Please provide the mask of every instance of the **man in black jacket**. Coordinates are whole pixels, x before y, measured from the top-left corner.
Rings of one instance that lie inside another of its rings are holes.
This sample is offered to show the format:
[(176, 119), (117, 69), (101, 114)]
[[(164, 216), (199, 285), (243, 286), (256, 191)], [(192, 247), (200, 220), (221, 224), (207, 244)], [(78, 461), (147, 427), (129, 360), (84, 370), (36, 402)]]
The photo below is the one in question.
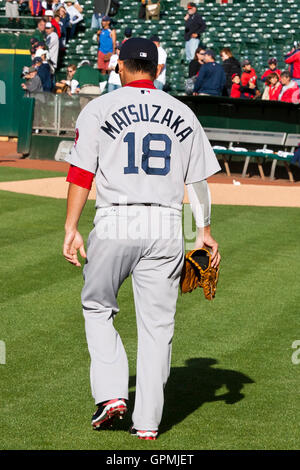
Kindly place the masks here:
[(228, 96), (230, 96), (232, 84), (232, 76), (235, 74), (241, 76), (241, 66), (238, 60), (234, 57), (231, 50), (232, 49), (224, 47), (220, 52), (220, 56), (223, 62), (223, 66), (226, 77), (226, 88)]
[(189, 63), (194, 57), (196, 49), (199, 45), (200, 39), (200, 35), (204, 32), (206, 28), (206, 24), (202, 17), (197, 13), (197, 7), (195, 3), (189, 2), (187, 6), (188, 12), (184, 18), (185, 22), (185, 35), (184, 33), (185, 44), (186, 58)]

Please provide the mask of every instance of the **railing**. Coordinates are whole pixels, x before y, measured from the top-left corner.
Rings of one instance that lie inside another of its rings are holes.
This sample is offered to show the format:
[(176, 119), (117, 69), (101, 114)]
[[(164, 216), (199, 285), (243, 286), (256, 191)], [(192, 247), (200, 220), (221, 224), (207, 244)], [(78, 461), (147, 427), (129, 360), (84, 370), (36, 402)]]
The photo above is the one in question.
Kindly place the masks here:
[(35, 103), (33, 125), (33, 129), (50, 131), (60, 136), (61, 132), (74, 132), (77, 118), (80, 112), (88, 102), (97, 97), (94, 95), (78, 94), (70, 96), (67, 93), (57, 94), (42, 92), (44, 93), (32, 93), (30, 96), (35, 98)]
[(20, 16), (16, 18), (14, 18), (10, 22), (10, 17), (0, 15), (0, 27), (1, 31), (5, 32), (8, 31), (21, 31), (25, 30), (34, 31), (37, 26), (37, 22), (43, 17), (34, 17), (30, 15), (26, 16)]

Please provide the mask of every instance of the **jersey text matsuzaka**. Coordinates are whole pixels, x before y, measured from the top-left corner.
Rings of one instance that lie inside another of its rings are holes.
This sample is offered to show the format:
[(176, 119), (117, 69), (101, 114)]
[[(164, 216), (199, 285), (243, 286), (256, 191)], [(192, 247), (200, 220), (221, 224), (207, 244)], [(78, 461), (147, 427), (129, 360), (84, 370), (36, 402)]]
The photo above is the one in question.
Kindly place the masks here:
[(157, 123), (165, 125), (171, 129), (179, 140), (179, 142), (183, 142), (194, 130), (189, 126), (186, 127), (185, 121), (183, 117), (179, 115), (175, 115), (173, 110), (169, 108), (162, 110), (162, 106), (153, 104), (150, 105), (146, 104), (130, 104), (121, 108), (116, 112), (112, 113), (110, 119), (105, 121), (104, 125), (100, 128), (113, 139), (125, 128), (133, 124), (141, 122), (148, 122)]

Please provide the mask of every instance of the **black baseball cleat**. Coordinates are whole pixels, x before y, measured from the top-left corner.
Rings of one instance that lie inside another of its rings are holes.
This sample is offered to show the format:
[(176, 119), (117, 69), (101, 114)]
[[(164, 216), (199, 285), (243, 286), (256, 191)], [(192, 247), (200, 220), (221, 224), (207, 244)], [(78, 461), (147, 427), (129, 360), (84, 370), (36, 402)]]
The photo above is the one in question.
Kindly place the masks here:
[(92, 417), (92, 425), (93, 429), (97, 430), (101, 428), (102, 429), (108, 429), (112, 427), (114, 418), (123, 419), (123, 417), (127, 411), (127, 407), (126, 403), (124, 399), (114, 399), (109, 401), (98, 404), (98, 408)]
[(135, 429), (133, 426), (129, 429), (129, 433), (133, 436), (137, 436), (139, 439), (148, 440), (155, 440), (157, 439), (158, 431), (143, 430), (139, 430)]

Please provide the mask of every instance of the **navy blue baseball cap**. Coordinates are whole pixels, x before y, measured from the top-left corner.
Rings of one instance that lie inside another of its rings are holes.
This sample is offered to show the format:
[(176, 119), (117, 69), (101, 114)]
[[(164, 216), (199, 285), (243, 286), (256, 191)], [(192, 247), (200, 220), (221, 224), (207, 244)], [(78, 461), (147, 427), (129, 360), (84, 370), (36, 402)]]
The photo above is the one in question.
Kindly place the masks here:
[(134, 59), (145, 60), (149, 61), (157, 65), (158, 63), (158, 51), (156, 46), (153, 42), (148, 39), (142, 38), (131, 38), (124, 42), (120, 50), (119, 60), (123, 60)]

